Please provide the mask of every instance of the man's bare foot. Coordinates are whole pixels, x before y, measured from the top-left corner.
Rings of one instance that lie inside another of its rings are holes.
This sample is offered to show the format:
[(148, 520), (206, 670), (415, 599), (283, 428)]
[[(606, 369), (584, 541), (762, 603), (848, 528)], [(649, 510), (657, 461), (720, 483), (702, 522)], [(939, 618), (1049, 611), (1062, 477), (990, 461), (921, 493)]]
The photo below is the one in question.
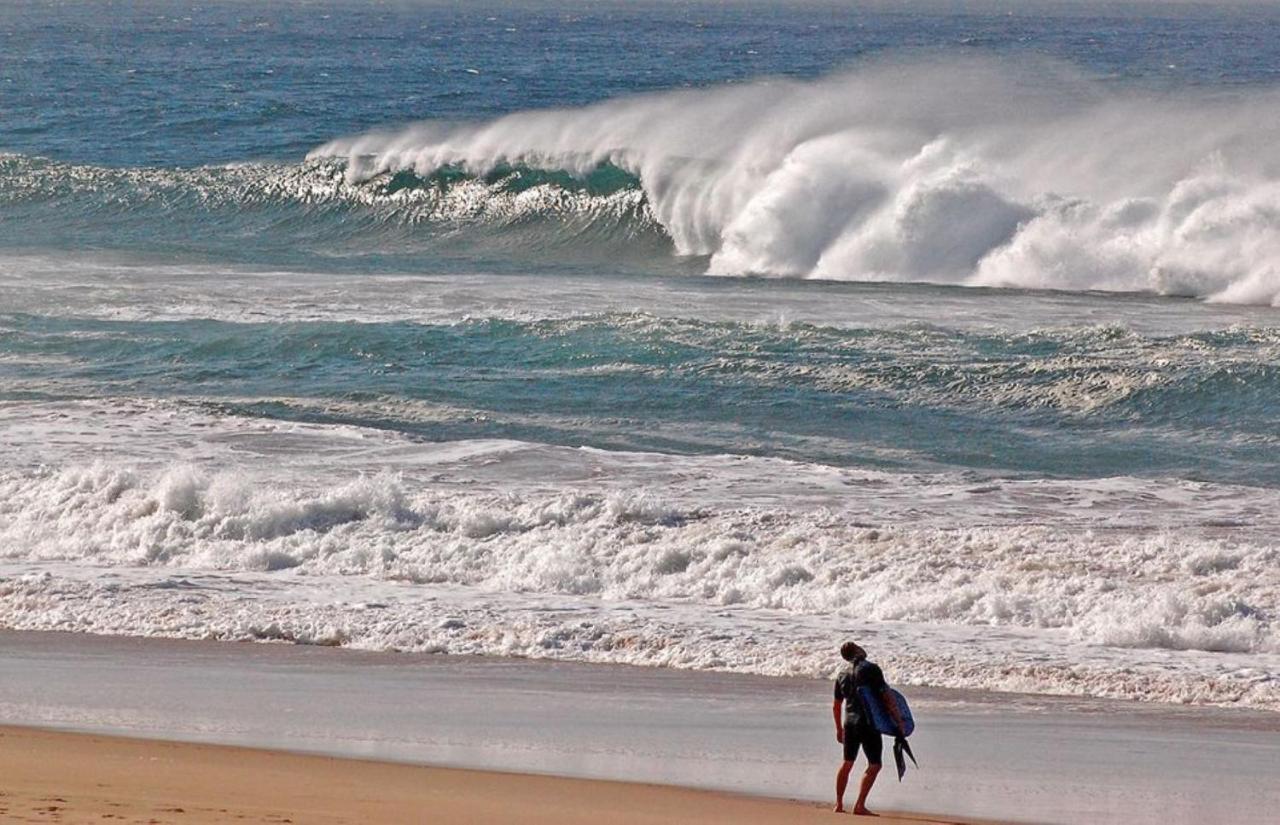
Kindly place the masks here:
[(853, 811), (854, 816), (855, 815), (873, 817), (877, 817), (880, 815), (864, 807), (856, 807)]
[(834, 813), (843, 813), (846, 811), (843, 807), (842, 803), (837, 803), (834, 809)]

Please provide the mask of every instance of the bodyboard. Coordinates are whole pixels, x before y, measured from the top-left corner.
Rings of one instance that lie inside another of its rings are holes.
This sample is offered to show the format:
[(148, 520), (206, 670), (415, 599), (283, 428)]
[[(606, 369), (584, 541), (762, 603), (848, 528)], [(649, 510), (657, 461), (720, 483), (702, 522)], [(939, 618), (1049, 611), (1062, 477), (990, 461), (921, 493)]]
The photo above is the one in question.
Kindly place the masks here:
[(864, 706), (878, 732), (890, 736), (910, 736), (914, 729), (914, 721), (906, 699), (897, 691), (891, 688), (887, 692), (887, 700), (894, 702), (905, 729), (899, 732), (879, 693), (867, 687), (862, 687), (857, 690)]

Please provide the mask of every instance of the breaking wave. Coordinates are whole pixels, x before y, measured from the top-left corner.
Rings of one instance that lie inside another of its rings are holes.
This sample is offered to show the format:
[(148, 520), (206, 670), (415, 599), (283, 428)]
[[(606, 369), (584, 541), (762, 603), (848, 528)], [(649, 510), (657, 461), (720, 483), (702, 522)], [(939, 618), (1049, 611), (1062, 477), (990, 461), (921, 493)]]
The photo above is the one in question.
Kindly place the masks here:
[(851, 523), (832, 513), (686, 507), (648, 491), (601, 493), (572, 490), (540, 495), (415, 492), (391, 474), (358, 478), (325, 490), (288, 490), (234, 473), (208, 475), (184, 464), (147, 472), (99, 464), (0, 478), (3, 559), (75, 561), (128, 566), (171, 565), (188, 569), (262, 571), (297, 568), (314, 575), (366, 575), (399, 581), (477, 586), (490, 590), (731, 605), (877, 620), (1070, 629), (1084, 640), (1103, 645), (1245, 652), (1280, 652), (1274, 606), (1276, 549), (1264, 543), (1142, 532), (1077, 531), (1047, 525), (947, 528)]
[(519, 112), (485, 122), (430, 122), (333, 141), (313, 150), (302, 164), (250, 163), (194, 168), (109, 168), (68, 164), (20, 155), (0, 155), (0, 212), (25, 244), (200, 253), (258, 263), (391, 262), (423, 268), (458, 259), (536, 270), (586, 262), (647, 272), (913, 282), (1063, 290), (1140, 291), (1244, 304), (1280, 304), (1280, 147), (1270, 138), (1280, 127), (1280, 92), (1264, 90), (1166, 97), (1103, 85), (1054, 66), (952, 60), (945, 63), (885, 64), (810, 82), (779, 81), (628, 97), (581, 108)]
[[(569, 489), (522, 493), (425, 489), (389, 472), (299, 487), (250, 472), (206, 473), (180, 463), (148, 470), (98, 464), (0, 475), (0, 621), (9, 627), (203, 638), (263, 639), (384, 649), (515, 655), (817, 676), (830, 665), (818, 652), (835, 627), (892, 628), (895, 653), (921, 682), (939, 685), (1280, 707), (1266, 659), (1280, 653), (1275, 550), (1263, 533), (1225, 537), (1202, 531), (1077, 529), (1068, 524), (1007, 524), (945, 528), (889, 522), (876, 526), (826, 510), (698, 505), (642, 490), (607, 492)], [(1199, 652), (1170, 660), (1167, 650)]]
[(350, 181), (341, 162), (319, 160), (296, 164), (257, 163), (191, 168), (110, 168), (68, 164), (20, 155), (0, 155), (0, 213), (24, 228), (20, 236), (26, 244), (108, 247), (147, 252), (205, 252), (220, 259), (245, 257), (254, 263), (290, 263), (305, 254), (331, 259), (435, 253), (506, 256), (536, 262), (541, 255), (556, 260), (622, 254), (656, 261), (671, 257), (669, 240), (651, 217), (642, 190), (629, 174), (606, 165), (583, 175), (498, 164), (475, 176), (459, 168), (441, 168), (421, 176), (405, 171), (362, 182)]
[(482, 177), (516, 165), (587, 179), (602, 167), (622, 170), (638, 179), (650, 211), (681, 255), (708, 256), (710, 274), (927, 282), (1072, 290), (1145, 291), (1239, 303), (1276, 303), (1280, 297), (1280, 149), (1271, 138), (1280, 122), (1280, 96), (1272, 91), (1173, 99), (1104, 87), (1054, 66), (1025, 67), (996, 62), (951, 60), (945, 63), (890, 64), (807, 83), (784, 81), (626, 98), (578, 109), (525, 111), (482, 123), (428, 123), (334, 141), (312, 151), (311, 158), (344, 158), (348, 182), (374, 181), (409, 171), (422, 177), (457, 168)]

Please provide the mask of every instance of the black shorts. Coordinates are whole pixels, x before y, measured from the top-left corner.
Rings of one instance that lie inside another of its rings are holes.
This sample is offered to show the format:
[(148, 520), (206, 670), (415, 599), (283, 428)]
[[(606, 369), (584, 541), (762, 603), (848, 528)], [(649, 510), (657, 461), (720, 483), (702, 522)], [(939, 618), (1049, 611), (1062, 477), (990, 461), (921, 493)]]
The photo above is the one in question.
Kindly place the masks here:
[(865, 753), (868, 763), (874, 765), (882, 764), (883, 743), (881, 734), (872, 727), (860, 725), (846, 725), (844, 729), (843, 754), (844, 761), (851, 762), (856, 760), (860, 746)]

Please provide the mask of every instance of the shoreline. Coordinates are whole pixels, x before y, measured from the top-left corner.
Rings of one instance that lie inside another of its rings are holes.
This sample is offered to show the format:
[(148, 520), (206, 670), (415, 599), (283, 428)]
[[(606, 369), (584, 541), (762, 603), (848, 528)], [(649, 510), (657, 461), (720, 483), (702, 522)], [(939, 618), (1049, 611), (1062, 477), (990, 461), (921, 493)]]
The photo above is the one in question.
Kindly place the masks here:
[[(627, 782), (760, 798), (809, 800), (819, 811), (826, 807), (839, 754), (830, 730), (830, 689), (826, 681), (553, 661), (374, 652), (335, 648), (0, 631), (0, 653), (7, 675), (0, 683), (0, 722), (27, 728), (219, 746), (506, 774)], [(1226, 811), (1234, 823), (1266, 823), (1280, 802), (1280, 790), (1270, 781), (1280, 767), (1280, 715), (1251, 711), (1135, 705), (1116, 701), (907, 689), (919, 727), (911, 742), (921, 764), (899, 784), (889, 771), (882, 775), (869, 802), (873, 809), (908, 811), (949, 821), (1114, 822), (1196, 825)]]
[[(267, 658), (319, 656), (344, 660), (351, 665), (430, 665), (443, 663), (478, 664), (505, 663), (537, 669), (578, 668), (600, 671), (634, 672), (677, 679), (687, 678), (757, 687), (792, 685), (819, 686), (825, 695), (829, 682), (828, 678), (799, 675), (776, 675), (746, 671), (693, 668), (568, 658), (426, 652), (414, 650), (370, 649), (340, 645), (265, 639), (196, 638), (158, 635), (124, 635), (81, 631), (16, 629), (0, 626), (0, 652), (8, 642), (29, 646), (41, 640), (55, 639), (78, 643), (170, 650), (176, 653), (216, 650), (235, 651), (247, 656), (259, 655)], [(1147, 701), (1121, 697), (908, 684), (890, 681), (916, 701), (921, 700), (933, 705), (973, 708), (998, 707), (1030, 712), (1070, 711), (1085, 714), (1119, 714), (1127, 717), (1176, 716), (1193, 724), (1200, 718), (1209, 719), (1216, 726), (1280, 732), (1280, 709), (1210, 703)]]
[[(0, 815), (11, 821), (82, 821), (86, 819), (194, 824), (232, 821), (332, 823), (487, 822), (509, 821), (514, 817), (530, 825), (673, 822), (673, 818), (701, 825), (735, 822), (750, 825), (838, 821), (826, 807), (815, 802), (655, 784), (455, 768), (211, 744), (202, 744), (0, 725)], [(977, 820), (883, 811), (877, 821), (890, 825), (976, 825)]]
[[(303, 570), (219, 571), (166, 564), (138, 567), (63, 560), (7, 562), (1, 566), (0, 625), (35, 631), (69, 631), (191, 639), (268, 640), (341, 647), (538, 658), (789, 675), (829, 676), (834, 666), (831, 652), (832, 616), (749, 605), (710, 607), (696, 600), (637, 597), (617, 600), (516, 588), (434, 583)], [(901, 680), (975, 691), (1030, 692), (1042, 695), (1099, 695), (1121, 700), (1243, 706), (1280, 712), (1280, 685), (1265, 674), (1280, 671), (1280, 653), (1207, 652), (1094, 644), (1065, 629), (894, 621), (857, 621), (841, 617), (842, 632), (853, 629), (883, 665)], [(519, 559), (541, 570), (541, 549), (495, 549), (486, 555)], [(378, 484), (359, 495), (400, 495), (402, 488)], [(671, 551), (683, 554), (680, 536), (665, 537)], [(706, 536), (719, 535), (725, 524), (698, 527)], [(130, 473), (113, 469), (100, 478), (123, 479)], [(646, 559), (667, 552), (645, 546)], [(64, 493), (49, 489), (49, 497), (59, 500)]]

